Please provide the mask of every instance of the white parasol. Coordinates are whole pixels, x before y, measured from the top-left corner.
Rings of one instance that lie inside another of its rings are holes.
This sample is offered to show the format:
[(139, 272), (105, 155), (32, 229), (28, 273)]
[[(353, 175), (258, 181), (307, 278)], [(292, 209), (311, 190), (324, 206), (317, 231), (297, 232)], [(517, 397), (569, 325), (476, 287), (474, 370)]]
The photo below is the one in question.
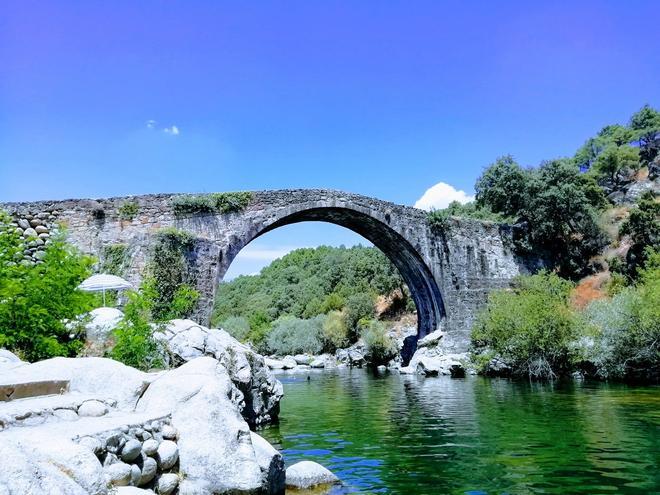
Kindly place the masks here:
[(91, 292), (96, 292), (103, 291), (103, 304), (105, 307), (105, 290), (120, 290), (133, 288), (131, 283), (118, 276), (107, 274), (95, 274), (83, 281), (78, 287), (80, 290)]

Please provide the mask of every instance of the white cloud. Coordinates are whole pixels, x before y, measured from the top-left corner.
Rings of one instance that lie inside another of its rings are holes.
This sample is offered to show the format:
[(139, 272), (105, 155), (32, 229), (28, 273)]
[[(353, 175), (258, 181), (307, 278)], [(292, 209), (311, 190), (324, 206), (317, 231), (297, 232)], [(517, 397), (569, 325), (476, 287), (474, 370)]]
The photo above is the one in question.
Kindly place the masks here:
[(172, 127), (167, 127), (163, 129), (164, 132), (168, 134), (175, 135), (175, 136), (180, 134), (180, 131), (178, 127), (174, 125), (170, 126)]
[(146, 122), (146, 127), (149, 129), (154, 129), (156, 126), (156, 121), (152, 119), (151, 119)]
[(443, 182), (439, 182), (427, 190), (416, 202), (414, 206), (421, 209), (428, 210), (446, 208), (451, 202), (456, 201), (463, 204), (474, 200), (475, 197), (466, 193), (465, 191), (456, 189), (452, 186)]

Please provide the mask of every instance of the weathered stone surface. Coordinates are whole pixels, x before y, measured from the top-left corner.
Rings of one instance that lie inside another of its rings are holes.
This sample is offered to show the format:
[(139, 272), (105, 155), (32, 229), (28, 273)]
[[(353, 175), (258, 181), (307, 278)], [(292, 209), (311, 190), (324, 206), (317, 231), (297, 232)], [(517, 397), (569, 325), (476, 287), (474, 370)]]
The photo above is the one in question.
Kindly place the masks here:
[(173, 467), (177, 461), (179, 456), (178, 447), (176, 443), (170, 440), (165, 440), (160, 443), (157, 450), (156, 459), (161, 470), (167, 470)]
[(317, 485), (337, 483), (339, 480), (331, 471), (317, 463), (310, 461), (300, 461), (286, 469), (286, 486), (297, 489), (306, 489)]
[(26, 364), (28, 364), (20, 360), (16, 355), (9, 351), (5, 349), (0, 349), (0, 373)]
[(142, 450), (142, 444), (138, 441), (134, 439), (131, 439), (126, 442), (126, 444), (122, 447), (120, 456), (122, 460), (126, 462), (130, 462), (136, 459), (140, 454)]
[(147, 484), (153, 480), (156, 475), (157, 471), (157, 464), (156, 460), (150, 457), (144, 458), (141, 473), (141, 477), (138, 482), (138, 486), (143, 486)]
[(107, 405), (100, 401), (96, 400), (88, 400), (83, 403), (79, 408), (77, 412), (80, 417), (99, 417), (105, 415), (108, 411)]
[(418, 348), (427, 347), (437, 345), (444, 336), (444, 332), (440, 330), (437, 330), (424, 337), (418, 341)]
[(284, 493), (285, 487), (285, 477), (284, 461), (281, 454), (264, 439), (256, 433), (250, 432), (251, 439), (255, 452), (257, 461), (262, 473), (263, 484), (267, 489), (269, 494), (277, 494)]
[(153, 439), (147, 439), (142, 445), (142, 449), (144, 453), (148, 456), (154, 456), (157, 452), (158, 446), (159, 444), (157, 440)]
[(172, 473), (168, 473), (163, 475), (158, 479), (157, 488), (159, 495), (171, 495), (174, 491), (178, 485), (179, 479), (177, 475)]
[(103, 307), (94, 309), (89, 313), (90, 321), (85, 325), (86, 337), (89, 342), (95, 345), (104, 346), (108, 344), (111, 339), (113, 331), (124, 316), (122, 312), (116, 308)]
[(140, 222), (122, 223), (118, 211), (127, 198), (10, 203), (0, 205), (17, 219), (53, 210), (53, 221), (66, 222), (68, 239), (83, 251), (100, 257), (104, 246), (119, 243), (127, 244), (131, 255), (126, 277), (137, 286), (144, 270), (154, 233), (160, 228), (175, 227), (195, 236), (191, 272), (202, 295), (195, 318), (202, 322), (208, 321), (218, 280), (223, 277), (238, 252), (257, 236), (281, 226), (302, 221), (328, 221), (351, 229), (370, 240), (392, 260), (409, 286), (418, 309), (419, 335), (423, 337), (441, 326), (446, 333), (443, 345), (450, 351), (467, 351), (470, 326), (478, 308), (484, 305), (489, 290), (507, 286), (513, 277), (526, 270), (526, 263), (515, 256), (511, 248), (509, 229), (492, 223), (463, 219), (450, 219), (442, 233), (431, 230), (424, 211), (338, 190), (299, 190), (255, 191), (250, 202), (241, 212), (176, 216), (172, 206), (172, 194), (150, 195), (129, 198), (139, 204)]
[(131, 465), (121, 462), (117, 462), (104, 467), (103, 470), (104, 475), (108, 483), (115, 486), (125, 486), (129, 484), (131, 477)]
[(224, 366), (215, 359), (208, 357), (200, 357), (162, 375), (151, 384), (138, 403), (137, 411), (172, 412), (172, 426), (178, 430), (179, 470), (187, 483), (180, 488), (182, 493), (199, 493), (191, 490), (200, 489), (200, 493), (223, 493), (232, 491), (250, 493), (257, 493), (263, 485), (262, 473), (252, 442), (248, 426), (239, 413), (231, 397), (236, 391)]
[(282, 385), (272, 374), (263, 357), (229, 335), (226, 331), (219, 329), (209, 329), (190, 320), (171, 320), (163, 331), (154, 333), (155, 338), (163, 343), (164, 348), (168, 354), (165, 358), (174, 364), (185, 362), (200, 356), (212, 356), (225, 366), (232, 381), (242, 396), (241, 410), (244, 417), (250, 424), (256, 425), (268, 422), (276, 418), (279, 412), (279, 403), (283, 394)]

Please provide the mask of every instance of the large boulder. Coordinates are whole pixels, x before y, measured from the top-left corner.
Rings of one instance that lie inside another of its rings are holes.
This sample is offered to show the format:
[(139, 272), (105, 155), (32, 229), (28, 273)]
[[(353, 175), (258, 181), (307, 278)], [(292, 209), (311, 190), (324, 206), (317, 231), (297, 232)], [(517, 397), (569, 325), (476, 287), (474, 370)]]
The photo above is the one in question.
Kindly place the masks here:
[(145, 373), (110, 359), (93, 357), (81, 358), (68, 358), (58, 357), (14, 368), (0, 375), (0, 384), (13, 384), (47, 382), (68, 382), (68, 391), (83, 394), (95, 394), (98, 398), (113, 399), (119, 409), (132, 409), (136, 404), (138, 399), (153, 379), (153, 375)]
[(310, 461), (300, 461), (286, 469), (286, 486), (295, 489), (307, 489), (319, 485), (336, 483), (340, 481), (332, 472), (318, 463)]
[(102, 307), (92, 310), (89, 314), (89, 320), (85, 325), (86, 339), (90, 345), (94, 346), (103, 347), (108, 346), (112, 338), (112, 333), (125, 315), (117, 308)]
[(223, 493), (227, 492), (262, 493), (264, 485), (278, 484), (273, 478), (281, 475), (281, 470), (271, 469), (272, 461), (267, 463), (263, 445), (259, 445), (256, 452), (248, 425), (241, 416), (235, 403), (241, 399), (236, 396), (236, 391), (229, 374), (222, 363), (212, 357), (200, 357), (162, 375), (153, 382), (138, 403), (136, 411), (155, 414), (171, 412), (172, 424), (178, 431), (178, 449), (179, 469), (183, 479), (180, 487), (181, 493)]
[(156, 339), (163, 343), (167, 361), (174, 366), (202, 356), (210, 356), (221, 362), (226, 368), (233, 383), (243, 395), (244, 402), (241, 406), (243, 417), (253, 426), (273, 421), (279, 415), (279, 404), (283, 394), (282, 385), (271, 372), (263, 357), (235, 339), (225, 331), (220, 329), (210, 329), (200, 325), (191, 320), (173, 320), (164, 328), (154, 334)]
[(417, 351), (413, 356), (407, 369), (402, 369), (403, 373), (412, 372), (426, 376), (450, 375), (455, 378), (464, 377), (466, 373), (464, 363), (468, 361), (468, 354), (442, 354), (432, 349), (425, 347)]
[(5, 349), (0, 349), (0, 372), (4, 372), (17, 367), (27, 364), (28, 363), (23, 362), (20, 358), (11, 352)]

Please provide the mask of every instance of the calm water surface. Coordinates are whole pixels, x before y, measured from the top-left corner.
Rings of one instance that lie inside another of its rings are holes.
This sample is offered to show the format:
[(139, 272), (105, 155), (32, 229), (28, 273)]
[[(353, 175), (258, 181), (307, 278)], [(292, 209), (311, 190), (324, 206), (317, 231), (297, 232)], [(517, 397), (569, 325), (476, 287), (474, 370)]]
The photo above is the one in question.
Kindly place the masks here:
[(464, 379), (428, 378), (390, 374), (375, 376), (364, 370), (339, 370), (303, 374), (280, 375), (285, 391), (279, 424), (259, 432), (283, 451), (287, 464), (306, 459), (319, 462), (337, 474), (346, 484), (330, 493), (455, 494), (477, 495), (542, 493), (553, 494), (660, 494), (660, 388), (585, 383), (539, 384), (473, 377)]

